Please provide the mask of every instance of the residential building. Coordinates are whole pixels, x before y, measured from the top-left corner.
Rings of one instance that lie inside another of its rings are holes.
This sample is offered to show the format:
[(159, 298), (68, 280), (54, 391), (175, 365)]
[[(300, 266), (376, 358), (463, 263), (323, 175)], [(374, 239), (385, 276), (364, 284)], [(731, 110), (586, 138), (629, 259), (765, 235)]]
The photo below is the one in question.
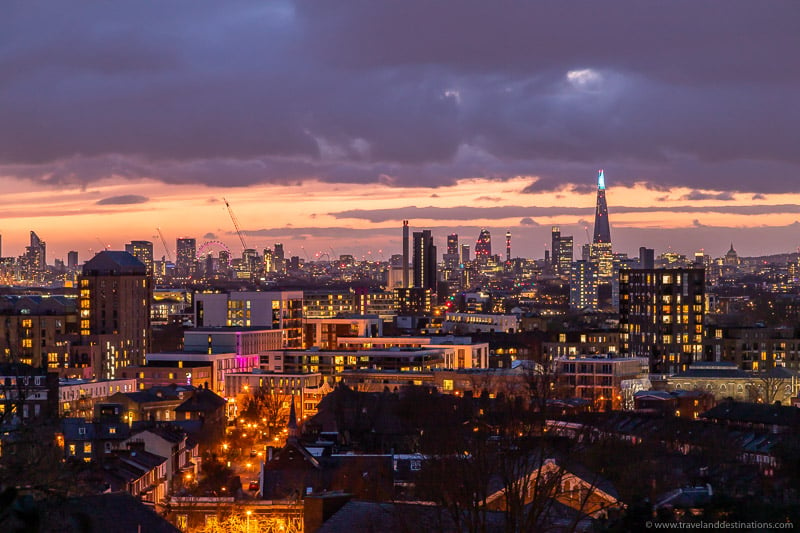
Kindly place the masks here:
[(252, 327), (278, 329), (283, 330), (284, 346), (298, 348), (302, 346), (303, 291), (246, 291), (232, 292), (199, 292), (195, 294), (194, 302), (195, 308), (195, 324), (198, 328), (217, 327)]
[(152, 296), (152, 282), (144, 264), (127, 252), (103, 251), (85, 263), (79, 281), (79, 305), (80, 321), (79, 328), (82, 344), (100, 346), (99, 360), (94, 368), (95, 375), (102, 379), (115, 379), (118, 368), (143, 364), (150, 342), (150, 316), (149, 307)]
[(667, 374), (686, 370), (690, 364), (702, 360), (705, 281), (704, 268), (675, 268), (671, 269), (634, 270), (626, 269), (620, 270), (619, 309), (621, 338), (620, 343), (620, 354), (627, 356), (649, 358), (651, 372)]
[(566, 395), (590, 400), (596, 410), (607, 411), (633, 407), (633, 394), (639, 390), (646, 390), (650, 388), (646, 358), (613, 358), (606, 356), (594, 356), (590, 357), (561, 358), (556, 360), (556, 381), (559, 397)]

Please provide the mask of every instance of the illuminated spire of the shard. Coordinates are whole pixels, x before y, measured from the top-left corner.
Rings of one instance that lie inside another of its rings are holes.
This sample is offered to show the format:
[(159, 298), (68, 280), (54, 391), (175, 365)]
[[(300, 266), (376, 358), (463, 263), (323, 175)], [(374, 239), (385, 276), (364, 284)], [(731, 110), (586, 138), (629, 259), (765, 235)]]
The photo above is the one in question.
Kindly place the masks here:
[(610, 229), (608, 217), (608, 210), (605, 193), (605, 180), (602, 168), (598, 175), (598, 185), (596, 211), (594, 229), (593, 243), (611, 243)]

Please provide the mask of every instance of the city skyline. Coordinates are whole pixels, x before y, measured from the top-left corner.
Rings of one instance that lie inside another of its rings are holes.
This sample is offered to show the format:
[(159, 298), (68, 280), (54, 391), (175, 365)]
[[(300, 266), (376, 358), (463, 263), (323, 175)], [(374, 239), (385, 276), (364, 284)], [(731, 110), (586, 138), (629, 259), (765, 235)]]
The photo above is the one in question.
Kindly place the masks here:
[(85, 259), (103, 242), (118, 250), (130, 240), (154, 239), (158, 226), (171, 242), (180, 237), (219, 238), (235, 251), (237, 239), (221, 199), (228, 198), (254, 248), (283, 242), (291, 255), (308, 256), (334, 248), (360, 256), (398, 253), (400, 220), (410, 219), (414, 229), (430, 229), (438, 242), (454, 231), (473, 244), (483, 226), (496, 236), (512, 231), (515, 255), (542, 258), (551, 225), (558, 225), (580, 245), (593, 216), (593, 173), (605, 168), (615, 249), (634, 255), (639, 246), (690, 253), (700, 248), (721, 256), (731, 241), (744, 256), (796, 250), (800, 215), (796, 142), (798, 67), (775, 59), (800, 46), (794, 26), (798, 8), (792, 2), (776, 2), (767, 10), (748, 2), (729, 2), (723, 19), (714, 7), (687, 1), (647, 7), (631, 1), (607, 1), (601, 10), (541, 5), (407, 2), (380, 6), (344, 1), (335, 7), (285, 1), (269, 3), (142, 5), (31, 6), (12, 2), (0, 24), (8, 44), (0, 57), (4, 73), (0, 95), (0, 228), (5, 256), (21, 254), (31, 229), (48, 241), (50, 260), (76, 248)]

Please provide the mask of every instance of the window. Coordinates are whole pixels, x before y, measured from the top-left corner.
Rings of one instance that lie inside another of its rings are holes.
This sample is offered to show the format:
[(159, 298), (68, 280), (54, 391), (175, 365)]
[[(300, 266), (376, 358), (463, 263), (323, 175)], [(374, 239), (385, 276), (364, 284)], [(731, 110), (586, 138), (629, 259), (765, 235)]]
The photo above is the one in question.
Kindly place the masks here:
[(69, 447), (69, 455), (74, 456), (76, 453), (76, 445), (74, 444), (70, 444)]
[(452, 379), (445, 379), (443, 380), (443, 384), (442, 386), (444, 391), (451, 391), (453, 390), (453, 386), (454, 384)]
[(116, 434), (116, 427), (109, 427), (109, 434)]
[(90, 454), (92, 450), (92, 444), (88, 442), (85, 442), (83, 446), (83, 452), (86, 454)]
[(413, 471), (417, 471), (421, 470), (421, 461), (417, 459), (412, 459), (410, 462), (410, 469)]

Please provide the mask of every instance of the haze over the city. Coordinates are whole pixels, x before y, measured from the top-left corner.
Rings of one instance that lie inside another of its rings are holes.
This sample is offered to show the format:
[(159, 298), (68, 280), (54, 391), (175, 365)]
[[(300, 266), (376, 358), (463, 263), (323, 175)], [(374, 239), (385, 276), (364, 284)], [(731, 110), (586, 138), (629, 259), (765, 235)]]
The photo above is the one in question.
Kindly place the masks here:
[(0, 194), (2, 255), (22, 254), (31, 229), (48, 242), (49, 262), (74, 248), (85, 258), (102, 243), (118, 250), (130, 239), (153, 239), (159, 226), (172, 247), (178, 236), (223, 240), (234, 247), (238, 240), (222, 198), (229, 200), (252, 247), (284, 243), (289, 253), (310, 258), (323, 251), (386, 258), (400, 250), (400, 220), (431, 230), (439, 242), (451, 231), (472, 242), (484, 226), (500, 241), (506, 230), (513, 232), (514, 256), (543, 257), (552, 223), (583, 244), (593, 216), (596, 171), (605, 169), (614, 250), (633, 252), (640, 246), (722, 256), (732, 241), (742, 256), (797, 250), (800, 212), (797, 94), (800, 68), (792, 56), (800, 47), (800, 7), (794, 2), (664, 3), (612, 1), (579, 5), (506, 2), (410, 2), (219, 2), (37, 4), (6, 2), (0, 22)]

